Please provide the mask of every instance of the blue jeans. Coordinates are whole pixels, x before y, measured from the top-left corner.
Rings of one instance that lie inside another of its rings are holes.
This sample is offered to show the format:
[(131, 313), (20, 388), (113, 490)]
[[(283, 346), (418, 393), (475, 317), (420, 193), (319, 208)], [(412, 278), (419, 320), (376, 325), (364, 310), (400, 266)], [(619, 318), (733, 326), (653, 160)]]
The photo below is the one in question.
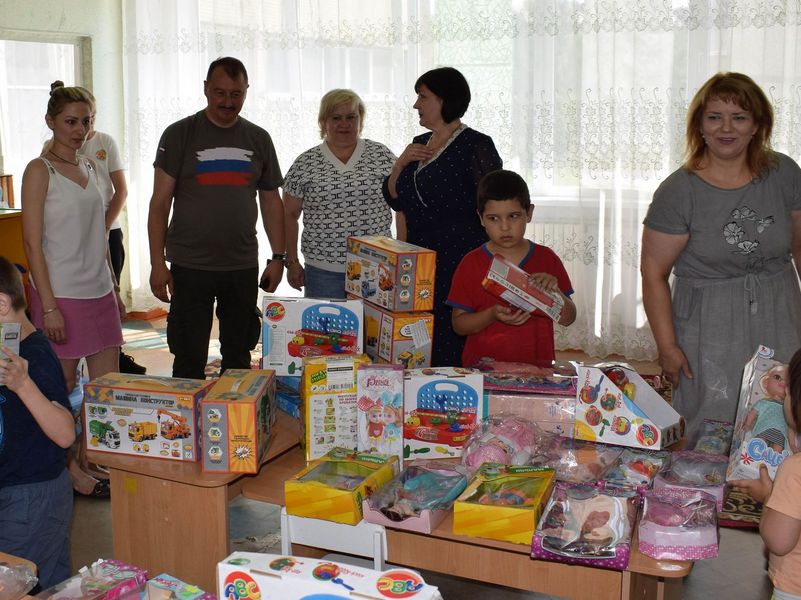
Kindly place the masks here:
[(38, 566), (39, 584), (43, 590), (69, 578), (72, 573), (71, 567), (69, 535), (73, 506), (73, 489), (68, 472), (65, 468), (60, 475), (52, 480), (28, 484), (14, 485), (0, 488), (0, 551), (30, 560)]
[(345, 273), (325, 270), (309, 265), (304, 266), (305, 275), (304, 296), (308, 298), (321, 298), (346, 299), (345, 288)]

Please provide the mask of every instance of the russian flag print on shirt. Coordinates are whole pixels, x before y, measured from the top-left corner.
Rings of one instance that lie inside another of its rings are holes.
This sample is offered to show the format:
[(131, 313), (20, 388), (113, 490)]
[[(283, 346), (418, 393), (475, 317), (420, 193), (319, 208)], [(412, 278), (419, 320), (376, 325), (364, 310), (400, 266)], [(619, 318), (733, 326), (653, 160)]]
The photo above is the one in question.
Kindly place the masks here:
[(251, 167), (252, 163), (251, 158), (253, 151), (230, 147), (218, 147), (197, 152), (198, 161), (196, 179), (200, 185), (214, 185), (247, 186), (253, 175)]

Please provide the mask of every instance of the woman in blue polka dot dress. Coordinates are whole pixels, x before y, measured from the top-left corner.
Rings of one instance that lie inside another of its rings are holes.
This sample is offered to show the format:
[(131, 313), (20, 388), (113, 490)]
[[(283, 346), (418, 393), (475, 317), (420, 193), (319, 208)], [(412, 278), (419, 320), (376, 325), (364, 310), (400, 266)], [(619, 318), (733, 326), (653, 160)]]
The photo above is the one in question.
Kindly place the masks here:
[(451, 309), (445, 304), (454, 271), (465, 254), (488, 240), (476, 211), (476, 189), (479, 181), (487, 172), (502, 168), (502, 161), (491, 138), (466, 126), (460, 121), (470, 102), (470, 88), (463, 75), (454, 68), (444, 67), (425, 72), (415, 83), (417, 99), (413, 107), (418, 111), (419, 124), (431, 131), (414, 138), (397, 160), (383, 187), (384, 196), (391, 208), (397, 212), (398, 237), (411, 243), (437, 251), (432, 366), (460, 366), (464, 338), (455, 334), (451, 326)]

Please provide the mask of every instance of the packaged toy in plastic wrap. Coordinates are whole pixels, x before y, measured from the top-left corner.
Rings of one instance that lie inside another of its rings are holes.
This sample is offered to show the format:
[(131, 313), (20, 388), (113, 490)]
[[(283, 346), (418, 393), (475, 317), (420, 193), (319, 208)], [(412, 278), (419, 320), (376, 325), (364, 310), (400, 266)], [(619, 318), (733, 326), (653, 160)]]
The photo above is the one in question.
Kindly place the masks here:
[(358, 451), (373, 451), (381, 454), (396, 455), (401, 463), (403, 458), (403, 382), (404, 374), (402, 366), (385, 364), (379, 365), (364, 364), (360, 366), (357, 372)]
[(606, 473), (619, 458), (623, 450), (622, 448), (556, 436), (554, 436), (550, 447), (544, 452), (539, 451), (532, 456), (531, 462), (536, 465), (549, 466), (555, 470), (557, 480), (575, 483), (591, 483), (602, 479)]
[(669, 466), (655, 477), (653, 486), (655, 490), (666, 488), (675, 489), (686, 489), (702, 491), (716, 498), (718, 512), (722, 510), (728, 487), (725, 482), (726, 465), (728, 460), (725, 456), (692, 451), (678, 451), (672, 453)]
[(542, 434), (534, 423), (523, 418), (509, 414), (496, 414), (485, 418), (471, 434), (464, 446), (462, 457), (462, 462), (473, 470), (477, 469), (482, 463), (489, 462), (510, 465), (522, 465), (527, 463), (532, 456), (537, 438), (541, 438)]
[(716, 504), (715, 498), (703, 492), (696, 490), (664, 489), (646, 491), (643, 495), (643, 510), (639, 525), (639, 551), (656, 559), (677, 560), (694, 560), (714, 558), (718, 555), (719, 539)]
[(36, 598), (52, 600), (131, 600), (138, 599), (145, 588), (147, 580), (147, 572), (143, 569), (112, 559), (100, 559), (89, 567), (82, 567), (76, 575), (37, 594)]
[(689, 446), (691, 450), (713, 454), (719, 454), (728, 456), (732, 440), (733, 430), (733, 423), (709, 419), (704, 419), (696, 433), (693, 440)]
[(773, 350), (762, 345), (744, 368), (737, 414), (726, 476), (726, 480), (758, 479), (760, 465), (765, 464), (772, 479), (784, 458), (797, 451), (796, 432), (788, 427), (784, 415), (784, 402), (787, 386), (787, 366), (773, 359)]
[(369, 522), (385, 526), (425, 533), (429, 533), (447, 516), (455, 499), (461, 494), (468, 484), (467, 468), (449, 461), (417, 461), (409, 465), (397, 476), (378, 491), (364, 501), (364, 519)]
[(651, 487), (655, 477), (666, 464), (670, 454), (666, 451), (650, 451), (626, 448), (604, 477), (604, 481), (616, 485), (643, 489)]
[(629, 560), (631, 539), (639, 502), (639, 497), (635, 491), (621, 489), (603, 490), (595, 486), (558, 482), (541, 518), (532, 543), (532, 558), (618, 570), (625, 570)]

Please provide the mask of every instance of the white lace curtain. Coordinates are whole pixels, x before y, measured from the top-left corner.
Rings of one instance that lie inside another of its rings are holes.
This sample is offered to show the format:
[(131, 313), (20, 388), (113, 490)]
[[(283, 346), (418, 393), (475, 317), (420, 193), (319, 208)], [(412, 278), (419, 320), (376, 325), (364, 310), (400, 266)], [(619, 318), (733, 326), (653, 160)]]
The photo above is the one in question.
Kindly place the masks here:
[(196, 0), (125, 0), (124, 15), (127, 142), (130, 164), (129, 234), (134, 307), (143, 308), (156, 303), (149, 292), (146, 220), (156, 143), (164, 126), (205, 106), (201, 87), (209, 61), (227, 54), (241, 58), (249, 70), (250, 88), (243, 115), (271, 131), (284, 171), (301, 151), (319, 142), (315, 116), (321, 94), (334, 87), (352, 87), (366, 100), (368, 111), (364, 136), (387, 144), (398, 154), (419, 130), (413, 110), (413, 84), (419, 74), (435, 66), (454, 65), (467, 76), (474, 96), (464, 122), (492, 136), (507, 168), (518, 171), (528, 180), (535, 206), (532, 239), (552, 247), (564, 261), (574, 286), (579, 318), (570, 328), (557, 328), (557, 348), (581, 348), (593, 355), (621, 354), (634, 359), (651, 359), (657, 354), (642, 306), (638, 266), (641, 224), (655, 187), (682, 162), (685, 109), (695, 90), (716, 71), (734, 70), (749, 74), (766, 90), (776, 109), (774, 147), (798, 160), (801, 148), (801, 45), (801, 8), (798, 2), (669, 0), (608, 1), (508, 0)]

